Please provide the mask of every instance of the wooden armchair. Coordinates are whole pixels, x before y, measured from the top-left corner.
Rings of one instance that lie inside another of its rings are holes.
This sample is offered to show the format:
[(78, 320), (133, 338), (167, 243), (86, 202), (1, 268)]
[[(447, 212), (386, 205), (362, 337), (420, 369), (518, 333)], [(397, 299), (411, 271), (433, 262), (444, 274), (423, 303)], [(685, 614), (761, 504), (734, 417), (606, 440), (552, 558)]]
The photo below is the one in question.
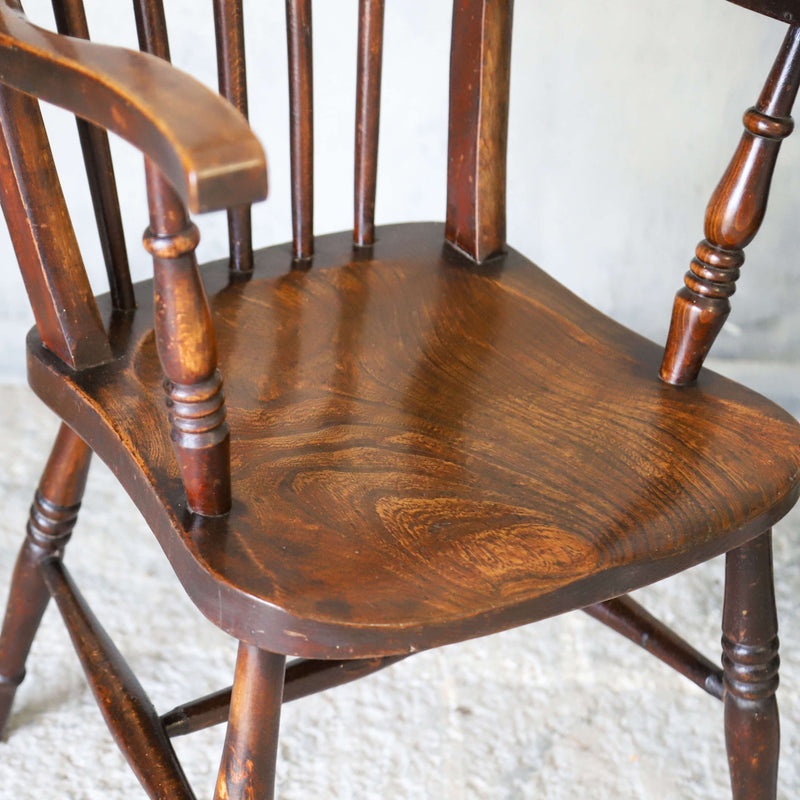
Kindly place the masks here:
[[(742, 141), (709, 206), (705, 235), (677, 298), (666, 353), (583, 303), (505, 243), (505, 164), (512, 0), (456, 0), (453, 19), (446, 222), (374, 227), (383, 0), (360, 0), (354, 231), (314, 238), (310, 0), (287, 0), (293, 212), (293, 244), (252, 250), (249, 204), (266, 195), (265, 154), (248, 126), (242, 0), (214, 0), (221, 99), (172, 67), (161, 0), (134, 0), (142, 54), (90, 43), (81, 0), (54, 0), (58, 34), (31, 25), (14, 0), (0, 0), (0, 196), (38, 325), (27, 338), (30, 385), (64, 422), (36, 493), (0, 639), (0, 731), (5, 723), (45, 606), (54, 597), (111, 731), (151, 798), (193, 798), (169, 738), (227, 720), (217, 800), (272, 797), (281, 703), (370, 674), (418, 651), (585, 608), (723, 701), (734, 798), (775, 798), (778, 748), (778, 649), (769, 527), (793, 505), (800, 490), (800, 425), (761, 396), (700, 367), (726, 315), (745, 247), (759, 227), (780, 142), (792, 129), (790, 111), (800, 78), (800, 27), (791, 27), (757, 105), (746, 113)], [(154, 532), (190, 598), (208, 618), (241, 642), (233, 686), (160, 716), (70, 579), (62, 557), (77, 518), (92, 450), (110, 465)], [(716, 666), (626, 596), (627, 592), (726, 552), (722, 669)], [(35, 96), (76, 113), (111, 290), (96, 300), (89, 289)], [(154, 279), (131, 286), (106, 128), (146, 154), (150, 221), (143, 242), (153, 257)], [(228, 209), (231, 259), (198, 269), (194, 253), (199, 237), (185, 209)], [(799, 0), (755, 0), (739, 4), (792, 23), (800, 20)]]

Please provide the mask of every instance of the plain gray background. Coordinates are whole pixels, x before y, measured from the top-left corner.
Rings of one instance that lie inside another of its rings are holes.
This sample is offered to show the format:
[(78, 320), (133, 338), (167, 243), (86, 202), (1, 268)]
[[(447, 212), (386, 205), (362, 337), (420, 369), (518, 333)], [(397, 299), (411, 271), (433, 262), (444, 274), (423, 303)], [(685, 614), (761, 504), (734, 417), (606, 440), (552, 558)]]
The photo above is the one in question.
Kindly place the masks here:
[[(509, 242), (596, 306), (658, 342), (665, 339), (672, 299), (701, 235), (704, 207), (740, 136), (742, 112), (755, 101), (786, 27), (721, 0), (518, 0), (515, 11), (509, 165)], [(444, 218), (450, 3), (443, 0), (389, 0), (387, 7), (377, 222)], [(798, 372), (797, 230), (800, 206), (791, 189), (800, 173), (800, 143), (790, 136), (782, 148), (765, 225), (748, 252), (732, 315), (713, 352), (716, 357), (783, 364), (772, 379), (779, 393)], [(323, 233), (351, 226), (356, 12), (356, 0), (318, 0), (314, 5), (316, 121), (316, 232)], [(286, 53), (283, 2), (245, 3), (251, 120), (266, 148), (270, 165), (271, 197), (254, 211), (257, 246), (290, 238)], [(53, 144), (93, 284), (104, 291), (104, 275), (72, 120), (62, 111), (46, 109)], [(212, 86), (216, 84), (211, 4), (190, 0), (166, 0), (168, 18), (173, 34), (173, 62)], [(0, 380), (22, 380), (24, 372), (23, 334), (32, 321), (5, 229), (0, 234), (0, 253), (7, 268), (0, 272)], [(113, 140), (131, 259), (137, 280), (152, 270), (139, 240), (146, 221), (141, 158), (129, 145)], [(136, 47), (131, 4), (124, 0), (86, 0), (94, 39)], [(218, 213), (199, 218), (201, 261), (226, 253), (224, 218)], [(27, 0), (28, 17), (52, 28), (50, 0)]]

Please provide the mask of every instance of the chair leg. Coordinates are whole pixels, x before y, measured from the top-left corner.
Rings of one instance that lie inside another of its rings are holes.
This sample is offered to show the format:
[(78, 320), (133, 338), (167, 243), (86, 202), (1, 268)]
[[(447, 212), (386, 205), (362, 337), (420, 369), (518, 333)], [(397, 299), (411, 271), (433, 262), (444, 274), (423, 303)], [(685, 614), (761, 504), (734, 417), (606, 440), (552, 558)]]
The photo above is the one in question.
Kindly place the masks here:
[(12, 577), (8, 603), (0, 639), (0, 736), (6, 724), (16, 690), (24, 678), (27, 657), (50, 596), (38, 568), (40, 561), (45, 557), (60, 557), (74, 527), (84, 490), (92, 451), (68, 426), (62, 425), (41, 478), (30, 512), (26, 537), (20, 551)]
[(285, 656), (271, 653), (241, 642), (239, 646), (225, 745), (214, 800), (272, 800), (274, 793), (275, 772), (280, 714), (284, 686)]
[(779, 681), (778, 672), (779, 666), (777, 624), (772, 570), (771, 531), (766, 533), (727, 554), (726, 579), (722, 640), (725, 696), (725, 732), (734, 800), (776, 800), (779, 742), (779, 716), (775, 694)]

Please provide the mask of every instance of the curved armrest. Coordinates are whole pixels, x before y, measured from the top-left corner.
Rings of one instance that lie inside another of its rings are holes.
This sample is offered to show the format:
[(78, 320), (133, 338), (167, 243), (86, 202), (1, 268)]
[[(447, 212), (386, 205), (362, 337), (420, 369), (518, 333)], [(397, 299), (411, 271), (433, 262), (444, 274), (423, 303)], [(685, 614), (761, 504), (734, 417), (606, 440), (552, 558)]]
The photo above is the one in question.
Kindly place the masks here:
[(144, 53), (102, 45), (49, 32), (30, 23), (12, 0), (0, 0), (0, 83), (45, 100), (113, 132), (143, 151), (164, 173), (192, 211), (197, 213), (256, 202), (266, 196), (266, 161), (263, 149), (243, 116), (225, 100), (167, 62)]

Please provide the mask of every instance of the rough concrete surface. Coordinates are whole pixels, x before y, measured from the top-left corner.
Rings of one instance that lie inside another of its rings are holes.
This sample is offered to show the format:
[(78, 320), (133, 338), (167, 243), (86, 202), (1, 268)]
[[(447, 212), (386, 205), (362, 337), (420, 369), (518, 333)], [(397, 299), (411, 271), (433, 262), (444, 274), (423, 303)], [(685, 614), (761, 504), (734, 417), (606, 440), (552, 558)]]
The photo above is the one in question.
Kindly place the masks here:
[[(361, 682), (291, 704), (284, 711), (278, 770), (279, 798), (435, 798), (439, 800), (484, 800), (504, 798), (709, 800), (729, 797), (720, 703), (580, 612), (513, 631), (421, 655)], [(67, 561), (85, 595), (161, 711), (229, 683), (235, 656), (235, 643), (208, 623), (186, 600), (161, 551), (108, 470), (96, 462)], [(144, 796), (106, 731), (54, 608), (49, 609), (30, 658), (28, 677), (19, 692), (6, 740), (0, 744), (0, 800), (119, 800)], [(4, 468), (0, 473), (0, 494), (5, 512), (0, 523), (0, 590), (3, 594), (23, 529), (33, 487), (57, 427), (54, 419), (23, 387), (0, 388), (4, 419)], [(800, 797), (800, 614), (800, 515), (797, 511), (776, 528), (775, 558), (782, 641), (782, 752), (780, 798)], [(718, 653), (723, 564), (718, 560), (637, 593), (638, 598), (712, 657)], [(175, 741), (199, 798), (211, 797), (224, 731), (218, 728)]]

